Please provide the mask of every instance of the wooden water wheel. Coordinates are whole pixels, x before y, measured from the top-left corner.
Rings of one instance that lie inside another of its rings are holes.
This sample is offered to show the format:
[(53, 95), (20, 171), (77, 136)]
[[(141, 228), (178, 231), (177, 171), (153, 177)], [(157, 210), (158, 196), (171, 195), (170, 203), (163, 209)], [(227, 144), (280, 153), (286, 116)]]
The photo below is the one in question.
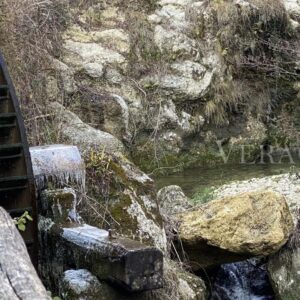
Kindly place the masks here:
[(20, 111), (19, 104), (11, 78), (10, 78), (6, 64), (0, 53), (0, 205), (8, 211), (13, 218), (21, 216), (27, 211), (34, 221), (27, 223), (26, 229), (22, 234), (35, 267), (37, 264), (37, 220), (36, 199), (33, 174), (30, 156), (23, 119)]

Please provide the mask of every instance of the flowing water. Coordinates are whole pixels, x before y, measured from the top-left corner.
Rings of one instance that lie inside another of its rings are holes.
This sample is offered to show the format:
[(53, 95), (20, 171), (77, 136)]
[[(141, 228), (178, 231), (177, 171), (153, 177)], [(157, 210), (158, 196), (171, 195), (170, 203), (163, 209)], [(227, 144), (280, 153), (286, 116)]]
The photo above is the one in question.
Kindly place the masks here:
[[(180, 185), (187, 196), (192, 197), (196, 194), (209, 188), (217, 187), (223, 184), (239, 180), (247, 180), (253, 178), (262, 177), (281, 174), (300, 170), (300, 160), (296, 160), (294, 164), (287, 163), (277, 164), (261, 164), (245, 165), (241, 164), (237, 165), (224, 164), (210, 168), (199, 168), (189, 169), (179, 173), (156, 178), (157, 189), (170, 185)], [(265, 265), (259, 260), (252, 259), (247, 261), (223, 265), (215, 269), (209, 277), (209, 283), (211, 291), (211, 300), (268, 300), (275, 299), (267, 276)]]
[(216, 269), (210, 277), (212, 295), (211, 296), (211, 300), (271, 300), (275, 299), (271, 286), (269, 282), (265, 263), (261, 260), (257, 259), (251, 259), (246, 261), (230, 264), (223, 265)]

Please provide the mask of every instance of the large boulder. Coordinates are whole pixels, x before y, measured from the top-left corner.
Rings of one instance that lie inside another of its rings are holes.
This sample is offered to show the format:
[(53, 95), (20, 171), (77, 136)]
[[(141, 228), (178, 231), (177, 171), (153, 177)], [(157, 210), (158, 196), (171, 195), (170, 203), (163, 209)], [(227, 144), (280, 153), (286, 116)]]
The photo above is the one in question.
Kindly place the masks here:
[(265, 191), (247, 193), (212, 201), (193, 210), (180, 215), (179, 236), (182, 242), (183, 247), (192, 263), (194, 268), (206, 267), (253, 256), (266, 256), (276, 252), (286, 243), (294, 227), (292, 218), (285, 199), (282, 195), (267, 190)]
[(220, 187), (214, 191), (214, 195), (218, 198), (237, 195), (243, 193), (254, 192), (259, 191), (263, 189), (268, 189), (281, 194), (285, 197), (291, 213), (293, 217), (295, 225), (296, 225), (298, 217), (298, 207), (300, 206), (300, 202), (299, 185), (300, 181), (298, 178), (297, 174), (292, 174), (292, 171), (291, 174), (286, 174), (271, 176), (260, 178), (254, 178), (247, 180), (234, 182), (224, 185)]
[(297, 228), (288, 243), (284, 248), (274, 255), (270, 257), (268, 265), (268, 271), (270, 280), (272, 284), (274, 290), (278, 299), (282, 300), (289, 299), (298, 299), (300, 294), (300, 241), (299, 237), (300, 231), (300, 223), (299, 221)]

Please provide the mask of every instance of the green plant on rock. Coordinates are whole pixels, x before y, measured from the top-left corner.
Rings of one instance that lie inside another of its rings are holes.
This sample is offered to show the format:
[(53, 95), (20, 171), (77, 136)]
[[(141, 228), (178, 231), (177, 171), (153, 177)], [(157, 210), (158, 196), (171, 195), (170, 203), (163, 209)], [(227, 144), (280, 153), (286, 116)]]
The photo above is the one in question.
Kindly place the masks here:
[(28, 211), (25, 211), (20, 217), (14, 218), (14, 222), (19, 230), (23, 232), (26, 230), (26, 226), (28, 221), (33, 221), (33, 218), (30, 216)]
[(109, 169), (110, 161), (111, 163), (111, 158), (108, 156), (106, 155), (105, 148), (101, 151), (103, 152), (98, 152), (93, 149), (91, 151), (86, 161), (86, 164), (87, 168), (93, 170), (93, 172), (96, 174), (94, 175), (99, 175), (103, 173)]
[(208, 202), (213, 199), (214, 195), (214, 187), (206, 187), (201, 189), (192, 196), (192, 202), (196, 205), (200, 204), (204, 204)]

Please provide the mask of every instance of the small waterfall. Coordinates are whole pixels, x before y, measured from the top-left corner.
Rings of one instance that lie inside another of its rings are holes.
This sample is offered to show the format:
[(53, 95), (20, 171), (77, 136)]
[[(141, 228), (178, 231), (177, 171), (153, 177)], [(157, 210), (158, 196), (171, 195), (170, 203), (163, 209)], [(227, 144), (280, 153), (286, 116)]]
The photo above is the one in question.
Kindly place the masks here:
[(271, 300), (275, 299), (271, 286), (269, 282), (265, 262), (261, 259), (250, 259), (245, 261), (236, 263), (223, 265), (216, 269), (210, 279), (211, 281), (212, 293), (211, 300)]

